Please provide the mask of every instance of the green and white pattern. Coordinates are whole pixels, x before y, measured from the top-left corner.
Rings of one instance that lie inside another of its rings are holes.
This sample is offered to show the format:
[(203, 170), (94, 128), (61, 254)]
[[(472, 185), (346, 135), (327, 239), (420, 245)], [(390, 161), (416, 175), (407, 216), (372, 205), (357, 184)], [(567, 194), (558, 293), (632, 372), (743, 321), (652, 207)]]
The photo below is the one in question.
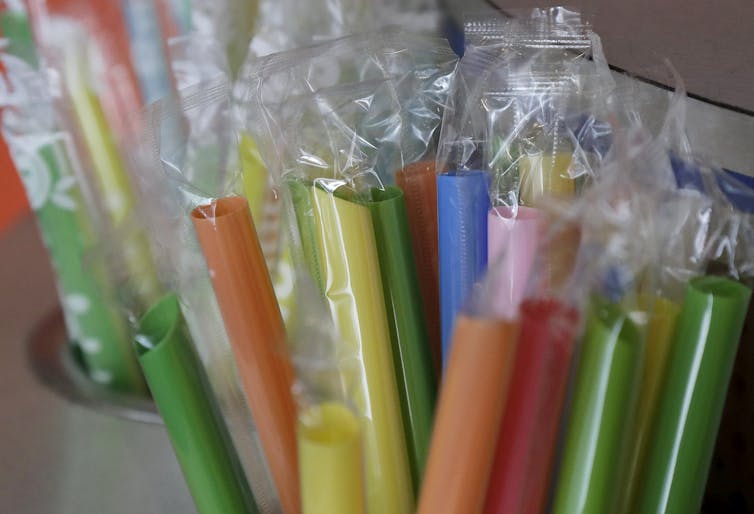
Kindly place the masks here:
[(130, 344), (129, 333), (125, 318), (118, 312), (104, 264), (92, 252), (95, 242), (90, 220), (74, 172), (73, 148), (65, 133), (52, 133), (46, 135), (8, 136), (12, 156), (24, 183), (30, 203), (35, 211), (38, 223), (57, 275), (57, 284), (70, 336), (80, 347), (90, 378), (94, 381), (116, 390), (141, 393), (145, 391), (135, 354)]

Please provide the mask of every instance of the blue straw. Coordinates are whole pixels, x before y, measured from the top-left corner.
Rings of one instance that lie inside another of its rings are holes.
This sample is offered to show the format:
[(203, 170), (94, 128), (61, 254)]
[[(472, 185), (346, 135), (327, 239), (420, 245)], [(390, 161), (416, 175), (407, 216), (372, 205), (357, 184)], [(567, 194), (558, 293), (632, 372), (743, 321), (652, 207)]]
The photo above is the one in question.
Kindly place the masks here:
[(437, 183), (438, 199), (438, 223), (440, 278), (441, 330), (443, 366), (447, 363), (450, 353), (450, 346), (455, 319), (476, 282), (480, 280), (487, 267), (487, 217), (490, 206), (488, 193), (489, 179), (488, 175), (481, 171), (466, 171), (438, 175)]

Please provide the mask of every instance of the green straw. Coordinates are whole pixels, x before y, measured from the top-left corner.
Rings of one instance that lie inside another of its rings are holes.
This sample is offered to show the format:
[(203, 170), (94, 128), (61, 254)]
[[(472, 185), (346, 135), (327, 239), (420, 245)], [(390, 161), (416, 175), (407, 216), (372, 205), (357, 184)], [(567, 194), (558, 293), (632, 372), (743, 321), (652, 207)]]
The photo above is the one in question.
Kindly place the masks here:
[(136, 347), (142, 367), (154, 399), (163, 418), (176, 455), (199, 514), (233, 514), (240, 513), (255, 514), (259, 512), (224, 423), (210, 391), (206, 375), (187, 333), (177, 298), (174, 294), (169, 294), (154, 305), (140, 321), (136, 338)]
[(553, 514), (606, 514), (612, 512), (613, 503), (617, 500), (617, 480), (620, 475), (620, 463), (638, 386), (643, 341), (639, 330), (620, 307), (601, 299), (594, 299), (585, 334), (573, 393), (570, 417), (563, 445), (563, 453), (555, 496)]
[(324, 288), (322, 273), (322, 265), (319, 253), (316, 225), (311, 197), (311, 185), (297, 179), (289, 179), (287, 183), (295, 213), (299, 237), (304, 259), (311, 275), (321, 292)]
[(669, 366), (659, 404), (658, 416), (645, 471), (645, 479), (639, 499), (639, 512), (643, 514), (665, 513), (670, 514), (685, 514), (699, 512), (732, 370), (752, 291), (745, 286), (724, 277), (705, 276), (692, 279), (688, 286), (669, 359)]
[(353, 355), (352, 362), (358, 373), (344, 373), (348, 398), (362, 424), (365, 459), (365, 477), (367, 514), (406, 514), (414, 512), (415, 505), (398, 392), (393, 365), (389, 325), (386, 314), (377, 247), (370, 210), (360, 203), (346, 199), (355, 196), (344, 186), (332, 194), (315, 185), (311, 191), (325, 287), (325, 296), (340, 336), (341, 355)]
[(392, 344), (394, 365), (401, 403), (402, 416), (415, 494), (418, 493), (429, 449), (436, 395), (436, 384), (414, 258), (403, 191), (396, 187), (388, 187), (384, 190), (372, 189), (372, 200), (367, 204), (371, 212), (377, 246), (383, 289)]
[(129, 336), (125, 320), (114, 307), (114, 298), (109, 297), (104, 271), (97, 272), (87, 260), (87, 250), (92, 246), (93, 232), (86, 214), (83, 199), (75, 178), (64, 140), (61, 134), (58, 140), (35, 148), (32, 153), (18, 155), (14, 150), (14, 157), (36, 217), (56, 273), (59, 292), (70, 336), (79, 344), (88, 373), (92, 380), (114, 390), (146, 394), (146, 388), (137, 363), (135, 354), (129, 342)]
[(0, 15), (0, 29), (3, 35), (8, 41), (6, 52), (21, 59), (35, 69), (38, 67), (38, 60), (32, 32), (26, 14), (22, 11), (7, 10)]

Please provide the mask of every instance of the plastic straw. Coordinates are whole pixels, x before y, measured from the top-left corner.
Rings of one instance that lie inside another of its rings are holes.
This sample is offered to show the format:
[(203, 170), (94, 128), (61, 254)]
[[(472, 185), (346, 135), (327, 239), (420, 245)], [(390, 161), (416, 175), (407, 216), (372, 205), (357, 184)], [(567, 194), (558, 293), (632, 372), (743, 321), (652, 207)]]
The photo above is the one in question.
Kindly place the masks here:
[[(35, 148), (32, 157), (15, 156), (18, 169), (23, 179), (43, 237), (55, 269), (62, 303), (71, 337), (76, 338), (92, 380), (115, 390), (136, 393), (146, 393), (146, 387), (141, 375), (124, 318), (117, 311), (103, 271), (84, 264), (88, 260), (87, 251), (93, 244), (93, 230), (85, 212), (84, 201), (75, 179), (64, 137), (61, 133), (58, 140)], [(34, 144), (30, 138), (19, 144)]]
[(298, 431), (298, 444), (300, 459), (300, 476), (303, 514), (361, 514), (365, 513), (361, 431), (359, 421), (353, 413), (341, 404), (329, 402), (311, 408), (301, 416)]
[(540, 227), (542, 217), (536, 209), (519, 206), (515, 213), (511, 208), (501, 207), (491, 209), (488, 215), (488, 261), (496, 264), (496, 279), (494, 299), (496, 311), (506, 317), (514, 317), (525, 292), (538, 246)]
[(629, 463), (625, 480), (626, 484), (622, 511), (628, 514), (635, 512), (635, 504), (639, 486), (643, 480), (641, 472), (644, 466), (652, 429), (657, 413), (657, 404), (660, 397), (662, 381), (665, 375), (667, 360), (674, 335), (677, 320), (681, 307), (676, 303), (661, 297), (643, 300), (645, 304), (652, 309), (647, 331), (645, 358), (643, 368), (635, 423), (630, 432), (631, 441)]
[(439, 270), (437, 204), (437, 181), (434, 161), (421, 161), (407, 166), (396, 173), (395, 182), (404, 192), (414, 257), (419, 283), (432, 358), (436, 374), (441, 373), (442, 352), (440, 331)]
[(699, 512), (731, 373), (751, 294), (749, 288), (723, 277), (706, 276), (692, 279), (687, 288), (668, 362), (668, 368), (659, 402), (658, 416), (651, 444), (638, 505), (641, 513), (682, 513)]
[(391, 340), (393, 357), (409, 459), (415, 492), (418, 492), (426, 461), (431, 433), (436, 395), (436, 381), (431, 359), (417, 275), (412, 253), (411, 242), (403, 193), (397, 187), (388, 187), (384, 190), (372, 189), (372, 200), (368, 204), (373, 221)]
[(262, 218), (264, 211), (264, 201), (268, 186), (269, 173), (262, 160), (258, 149), (255, 142), (249, 135), (244, 133), (241, 137), (239, 145), (239, 151), (244, 189), (244, 193), (248, 201), (254, 222), (257, 224), (261, 223)]
[(617, 500), (619, 467), (636, 396), (642, 355), (642, 337), (634, 324), (619, 307), (600, 299), (594, 299), (583, 343), (572, 399), (570, 417), (564, 441), (553, 510), (553, 514), (604, 514), (613, 511)]
[(312, 203), (320, 251), (325, 296), (344, 345), (348, 345), (350, 352), (360, 357), (363, 376), (353, 377), (354, 382), (346, 388), (363, 424), (366, 472), (367, 512), (371, 514), (393, 513), (402, 514), (413, 512), (414, 504), (406, 445), (402, 424), (400, 402), (393, 367), (389, 328), (387, 320), (376, 245), (372, 220), (368, 208), (325, 191), (318, 187), (312, 187)]
[(295, 427), (296, 421), (296, 409), (292, 398), (293, 370), (287, 355), (285, 329), (246, 200), (240, 197), (227, 197), (196, 208), (192, 213), (192, 220), (207, 263), (217, 299), (236, 360), (246, 396), (256, 423), (261, 443), (286, 514), (294, 514), (300, 511)]
[(575, 195), (575, 180), (570, 177), (568, 172), (572, 159), (572, 153), (557, 152), (553, 154), (527, 154), (522, 156), (519, 161), (519, 171), (521, 183), (520, 200), (524, 205), (533, 206), (538, 205), (540, 199), (552, 196), (568, 197)]
[(38, 67), (38, 60), (32, 32), (26, 12), (13, 10), (5, 6), (5, 11), (0, 14), (0, 29), (4, 38), (8, 40), (8, 45), (5, 51), (9, 54), (18, 57), (35, 69)]
[[(65, 81), (73, 109), (91, 160), (105, 210), (110, 219), (115, 230), (121, 230), (133, 219), (136, 203), (125, 169), (103, 111), (99, 99), (87, 83), (89, 73), (80, 48), (68, 49), (65, 66)], [(130, 231), (122, 235), (122, 255), (138, 298), (144, 306), (155, 302), (159, 293), (159, 286), (148, 243), (141, 233)]]
[(553, 468), (558, 431), (569, 375), (575, 340), (578, 334), (578, 311), (555, 300), (526, 300), (521, 306), (521, 330), (508, 399), (497, 439), (497, 450), (489, 485), (484, 512), (488, 514), (538, 514), (543, 512), (546, 504), (550, 478)]
[(494, 457), (500, 423), (508, 393), (518, 335), (518, 324), (499, 320), (481, 319), (460, 315), (457, 321), (451, 355), (447, 365), (439, 400), (427, 467), (422, 488), (418, 514), (474, 514), (482, 512), (490, 473)]
[(319, 245), (312, 204), (311, 186), (295, 179), (290, 179), (287, 183), (294, 209), (301, 246), (308, 269), (315, 282), (321, 290), (324, 290), (324, 286), (322, 274), (323, 269), (318, 246)]
[(165, 97), (172, 92), (173, 88), (170, 66), (167, 56), (166, 39), (163, 37), (159, 14), (156, 4), (157, 0), (125, 0), (120, 2), (127, 25), (131, 54), (131, 60), (138, 78), (143, 103), (146, 105)]
[[(754, 302), (750, 301), (748, 313), (744, 325), (728, 391), (712, 459), (714, 470), (708, 477), (703, 506), (715, 506), (721, 510), (727, 508), (731, 510), (743, 499), (747, 505), (754, 505), (754, 459), (743, 458), (741, 444), (741, 434), (747, 434), (754, 416), (754, 405), (748, 397), (754, 374), (754, 347), (751, 343), (754, 339)], [(715, 464), (719, 462), (725, 465), (721, 468)]]
[(162, 416), (189, 489), (200, 514), (235, 513), (258, 513), (257, 508), (227, 431), (210, 391), (207, 378), (194, 348), (189, 340), (176, 296), (171, 294), (154, 305), (140, 321), (136, 338), (136, 346), (140, 361), (155, 401)]
[(486, 173), (479, 171), (437, 175), (438, 207), (438, 228), (439, 240), (441, 326), (443, 362), (444, 366), (449, 356), (451, 340), (455, 319), (475, 283), (482, 278), (487, 266), (487, 218), (489, 207), (488, 187), (489, 179)]

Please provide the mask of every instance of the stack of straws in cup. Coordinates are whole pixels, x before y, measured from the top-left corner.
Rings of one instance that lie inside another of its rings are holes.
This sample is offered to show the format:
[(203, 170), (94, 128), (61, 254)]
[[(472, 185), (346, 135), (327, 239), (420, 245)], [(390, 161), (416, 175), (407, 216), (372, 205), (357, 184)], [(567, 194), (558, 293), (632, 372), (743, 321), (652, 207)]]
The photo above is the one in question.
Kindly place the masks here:
[[(150, 105), (139, 125), (133, 174), (144, 227), (167, 291), (137, 322), (135, 350), (187, 481), (200, 513), (273, 512), (317, 514), (698, 512), (749, 300), (754, 258), (753, 191), (737, 176), (694, 157), (683, 137), (683, 86), (663, 97), (667, 120), (655, 131), (640, 119), (647, 106), (608, 70), (598, 38), (576, 12), (554, 8), (536, 9), (521, 19), (468, 19), (465, 56), (458, 60), (443, 40), (390, 29), (356, 35), (246, 61), (231, 82), (221, 77)], [(218, 392), (218, 376), (196, 352), (227, 341), (233, 353), (229, 374), (238, 373), (244, 398), (234, 404)], [(128, 277), (138, 291), (146, 268), (134, 262)]]

